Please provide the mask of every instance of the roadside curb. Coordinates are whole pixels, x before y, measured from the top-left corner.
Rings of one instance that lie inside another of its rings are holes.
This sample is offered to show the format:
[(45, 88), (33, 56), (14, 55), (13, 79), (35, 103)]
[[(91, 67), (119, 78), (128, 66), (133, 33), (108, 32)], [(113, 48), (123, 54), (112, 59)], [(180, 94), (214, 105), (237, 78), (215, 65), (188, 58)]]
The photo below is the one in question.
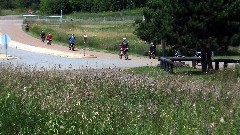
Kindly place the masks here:
[(0, 60), (8, 60), (17, 59), (19, 58), (11, 55), (7, 55), (7, 57), (5, 54), (1, 54), (0, 52)]

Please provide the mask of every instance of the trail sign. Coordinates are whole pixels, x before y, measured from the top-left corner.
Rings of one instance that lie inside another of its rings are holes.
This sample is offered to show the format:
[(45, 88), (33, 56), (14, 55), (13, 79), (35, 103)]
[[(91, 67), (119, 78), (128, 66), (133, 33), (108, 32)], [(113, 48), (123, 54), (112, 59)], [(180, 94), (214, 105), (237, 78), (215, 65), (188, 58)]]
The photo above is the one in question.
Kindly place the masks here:
[(4, 35), (1, 37), (1, 41), (6, 51), (6, 57), (7, 55), (8, 44), (11, 40), (10, 36), (5, 34), (6, 35)]

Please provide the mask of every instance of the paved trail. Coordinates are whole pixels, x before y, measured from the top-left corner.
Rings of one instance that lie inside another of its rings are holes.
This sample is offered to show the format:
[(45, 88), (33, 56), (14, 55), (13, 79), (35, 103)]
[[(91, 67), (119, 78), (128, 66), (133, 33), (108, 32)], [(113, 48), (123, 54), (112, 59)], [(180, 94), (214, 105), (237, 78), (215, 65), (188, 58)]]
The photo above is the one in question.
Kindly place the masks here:
[(33, 37), (22, 31), (22, 20), (12, 16), (0, 17), (0, 35), (7, 34), (10, 36), (12, 40), (9, 44), (10, 48), (7, 50), (8, 54), (17, 58), (18, 59), (5, 60), (5, 51), (1, 45), (0, 52), (0, 59), (1, 64), (8, 64), (10, 63), (14, 65), (27, 65), (31, 67), (52, 69), (51, 68), (67, 69), (72, 68), (70, 69), (89, 68), (111, 68), (118, 67), (123, 68), (145, 66), (157, 66), (159, 63), (157, 59), (151, 59), (151, 60), (146, 57), (140, 57), (132, 56), (130, 51), (130, 57), (129, 55), (130, 60), (119, 59), (117, 54), (113, 54), (86, 50), (84, 58), (84, 50), (78, 49), (75, 51), (71, 51), (65, 46), (54, 44), (50, 45), (46, 45), (46, 43), (41, 42), (41, 40)]

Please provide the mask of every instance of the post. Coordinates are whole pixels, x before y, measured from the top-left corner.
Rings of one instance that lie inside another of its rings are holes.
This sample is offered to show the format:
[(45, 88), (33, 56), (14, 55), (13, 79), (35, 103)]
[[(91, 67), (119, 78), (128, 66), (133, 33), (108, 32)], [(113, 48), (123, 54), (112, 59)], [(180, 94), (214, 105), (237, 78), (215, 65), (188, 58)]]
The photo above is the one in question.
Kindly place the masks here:
[(219, 70), (219, 62), (217, 60), (215, 63), (215, 70)]
[(171, 63), (169, 63), (170, 68), (169, 66), (169, 72), (172, 73), (173, 73), (173, 64)]
[(62, 8), (61, 11), (61, 18), (60, 22), (62, 23)]
[(87, 34), (84, 34), (84, 55), (85, 57), (85, 52), (87, 40)]
[(202, 72), (206, 72), (207, 70), (207, 58), (206, 60), (207, 54), (206, 53), (206, 49), (204, 49), (206, 48), (202, 49), (201, 54), (201, 60), (202, 68)]
[(196, 68), (196, 60), (192, 60), (192, 67)]
[(6, 56), (7, 58), (7, 52), (8, 46), (7, 39), (7, 35), (5, 35), (5, 46)]
[(228, 64), (227, 62), (224, 62), (223, 67), (225, 70), (227, 68)]

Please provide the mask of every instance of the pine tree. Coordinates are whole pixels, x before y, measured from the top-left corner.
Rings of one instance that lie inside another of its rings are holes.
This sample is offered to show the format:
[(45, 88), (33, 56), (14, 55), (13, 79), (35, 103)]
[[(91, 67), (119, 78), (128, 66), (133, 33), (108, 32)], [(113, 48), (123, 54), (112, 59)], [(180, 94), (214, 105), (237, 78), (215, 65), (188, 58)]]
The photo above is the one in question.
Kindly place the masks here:
[(149, 0), (147, 6), (143, 13), (146, 21), (136, 21), (137, 26), (135, 32), (136, 35), (143, 40), (149, 42), (155, 39), (159, 44), (161, 39), (166, 39), (169, 45), (178, 45), (188, 51), (184, 53), (191, 54), (193, 48), (216, 50), (227, 50), (228, 46), (233, 45), (239, 45), (238, 40), (239, 42), (240, 14), (240, 0), (205, 0), (201, 1), (189, 0), (188, 1), (182, 0)]

